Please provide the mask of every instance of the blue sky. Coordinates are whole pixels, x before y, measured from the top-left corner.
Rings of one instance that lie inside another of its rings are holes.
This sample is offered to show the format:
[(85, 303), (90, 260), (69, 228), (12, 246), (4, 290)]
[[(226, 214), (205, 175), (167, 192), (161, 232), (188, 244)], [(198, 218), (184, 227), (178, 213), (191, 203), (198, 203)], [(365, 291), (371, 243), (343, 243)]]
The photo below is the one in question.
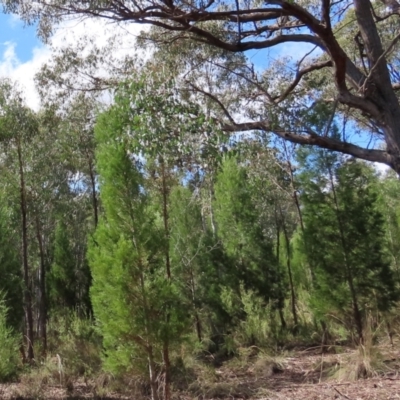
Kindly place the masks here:
[[(15, 16), (0, 14), (0, 23), (3, 28), (0, 32), (0, 77), (9, 77), (18, 82), (23, 92), (28, 105), (37, 110), (40, 106), (39, 99), (34, 84), (34, 76), (39, 70), (42, 65), (50, 60), (52, 52), (50, 48), (42, 43), (36, 36), (36, 26), (27, 26)], [(106, 32), (109, 27), (105, 27), (103, 22), (88, 21), (88, 23), (82, 24), (73, 23), (62, 27), (52, 40), (55, 48), (76, 43), (78, 38), (89, 33), (95, 38), (96, 43), (101, 45), (107, 43), (107, 36)], [(299, 59), (313, 47), (296, 43), (285, 43), (273, 49), (261, 51), (253, 51), (246, 53), (258, 70), (264, 69), (271, 60), (279, 58), (282, 54), (293, 57), (294, 61)], [(141, 27), (132, 24), (122, 32), (125, 39), (128, 30), (133, 38)], [(121, 45), (121, 56), (132, 51), (132, 40)], [(352, 139), (359, 145), (366, 145), (364, 138), (359, 136)], [(114, 33), (117, 25), (112, 25), (110, 32)]]
[(2, 28), (0, 31), (0, 42), (3, 48), (1, 52), (3, 53), (8, 43), (15, 43), (15, 53), (21, 62), (25, 62), (32, 58), (32, 50), (36, 47), (42, 46), (36, 35), (36, 30), (35, 26), (24, 26), (24, 23), (16, 17), (10, 15), (0, 14), (0, 25)]
[[(0, 14), (0, 24), (4, 28), (0, 30), (0, 77), (7, 77), (17, 82), (24, 95), (26, 101), (29, 106), (37, 111), (40, 107), (39, 98), (35, 86), (34, 77), (43, 65), (51, 60), (52, 48), (42, 43), (36, 36), (36, 26), (27, 26), (15, 16)], [(93, 45), (105, 46), (112, 35), (119, 32), (122, 38), (120, 42), (121, 47), (115, 51), (116, 55), (122, 57), (132, 50), (134, 46), (133, 41), (142, 27), (133, 24), (120, 30), (115, 24), (111, 25), (104, 21), (89, 20), (84, 22), (71, 21), (63, 23), (58, 28), (56, 33), (51, 40), (53, 48), (58, 49), (67, 46), (75, 46), (83, 36), (91, 38)]]
[[(35, 73), (39, 71), (41, 65), (51, 59), (51, 51), (49, 47), (44, 45), (36, 36), (36, 26), (27, 26), (15, 16), (2, 14), (0, 12), (0, 24), (4, 28), (0, 30), (0, 77), (7, 76), (18, 82), (24, 92), (28, 105), (35, 109), (39, 109), (39, 100), (36, 94), (33, 80)], [(282, 53), (289, 54), (295, 58), (305, 54), (309, 47), (300, 45), (297, 43), (287, 43), (270, 50), (248, 52), (248, 56), (255, 65), (257, 70), (262, 70), (269, 63), (271, 59), (278, 58)], [(100, 26), (102, 22), (98, 23), (92, 22), (90, 28), (84, 28), (82, 24), (72, 24), (64, 30), (64, 35), (66, 30), (67, 39), (62, 38), (62, 34), (57, 38), (53, 39), (53, 45), (56, 47), (64, 46), (67, 42), (73, 43), (72, 37), (81, 37), (88, 32), (92, 31), (97, 41), (102, 41), (104, 29)], [(134, 34), (142, 27), (133, 24), (129, 26), (129, 30)], [(111, 29), (115, 31), (115, 24)]]
[(50, 50), (37, 38), (35, 26), (26, 26), (21, 20), (14, 16), (0, 13), (0, 23), (2, 27), (0, 31), (0, 78), (8, 77), (17, 82), (22, 91), (29, 106), (35, 109), (39, 109), (39, 99), (34, 86), (33, 77), (45, 60), (50, 59)]

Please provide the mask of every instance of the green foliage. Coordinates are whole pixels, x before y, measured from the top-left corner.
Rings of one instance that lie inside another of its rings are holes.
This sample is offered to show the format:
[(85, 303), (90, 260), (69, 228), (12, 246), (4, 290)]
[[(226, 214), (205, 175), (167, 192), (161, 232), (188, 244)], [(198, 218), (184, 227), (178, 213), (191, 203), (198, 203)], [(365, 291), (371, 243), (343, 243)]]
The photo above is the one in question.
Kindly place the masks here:
[(390, 255), (391, 262), (391, 266), (395, 274), (397, 280), (399, 281), (400, 277), (400, 205), (398, 193), (399, 193), (400, 187), (398, 176), (394, 173), (389, 173), (381, 180), (379, 185), (377, 185), (377, 190), (379, 190), (378, 203), (379, 209), (384, 217), (385, 225), (385, 233), (387, 245), (387, 250)]
[[(11, 379), (18, 369), (16, 330), (22, 331), (24, 303), (21, 278), (21, 254), (25, 255), (25, 294), (32, 294), (33, 336), (45, 343), (44, 327), (48, 323), (47, 358), (43, 350), (43, 368), (36, 369), (42, 391), (46, 381), (56, 383), (62, 373), (73, 378), (92, 376), (102, 370), (123, 376), (149, 375), (143, 385), (156, 384), (151, 393), (156, 400), (160, 382), (166, 381), (170, 364), (171, 384), (179, 385), (176, 375), (185, 370), (178, 362), (184, 351), (216, 363), (228, 356), (256, 349), (341, 339), (356, 331), (364, 347), (367, 337), (365, 330), (366, 315), (374, 315), (373, 324), (382, 326), (399, 298), (400, 256), (400, 223), (399, 182), (395, 175), (379, 177), (366, 165), (327, 151), (298, 150), (298, 164), (293, 158), (297, 149), (284, 143), (273, 149), (266, 136), (252, 135), (230, 142), (214, 118), (219, 113), (207, 104), (196, 104), (163, 69), (146, 68), (146, 72), (120, 84), (110, 109), (96, 117), (97, 104), (85, 95), (77, 96), (60, 115), (52, 107), (37, 115), (23, 105), (11, 83), (0, 81), (0, 140), (3, 145), (1, 154), (0, 233), (0, 291), (4, 291), (0, 314), (0, 378)], [(339, 140), (337, 105), (316, 100), (307, 110), (295, 105), (283, 117), (270, 110), (272, 124), (299, 130), (299, 120), (333, 140)], [(306, 84), (316, 90), (326, 77), (317, 74)], [(92, 319), (88, 286), (92, 283), (90, 294), (96, 323)], [(24, 219), (18, 207), (24, 196)], [(22, 230), (26, 239), (21, 247)], [(47, 298), (42, 285), (46, 281)]]
[(75, 262), (74, 255), (71, 248), (66, 225), (64, 221), (62, 220), (58, 222), (55, 233), (53, 263), (49, 272), (47, 285), (48, 287), (49, 297), (51, 306), (55, 308), (64, 307), (73, 308), (77, 303), (76, 299), (77, 291)]
[(117, 106), (115, 110), (127, 134), (130, 138), (132, 149), (135, 153), (142, 153), (149, 159), (158, 160), (162, 155), (163, 161), (179, 169), (193, 172), (198, 169), (208, 169), (213, 165), (217, 165), (221, 160), (220, 144), (225, 142), (227, 138), (212, 119), (206, 117), (199, 106), (194, 103), (184, 101), (177, 88), (174, 79), (164, 73), (153, 70), (149, 71), (133, 80), (127, 81), (120, 85), (115, 98)]
[[(18, 252), (18, 244), (17, 239), (12, 233), (11, 227), (12, 225), (12, 211), (8, 206), (3, 206), (0, 210), (0, 276), (2, 277), (0, 283), (0, 292), (4, 293), (2, 300), (9, 311), (7, 314), (7, 324), (16, 329), (20, 329), (23, 313), (22, 290), (22, 282), (20, 260)], [(4, 198), (0, 197), (0, 202), (5, 203)]]
[(48, 328), (49, 341), (48, 346), (48, 353), (55, 356), (58, 353), (65, 377), (76, 379), (81, 376), (90, 377), (99, 372), (101, 367), (101, 349), (102, 347), (101, 338), (95, 324), (94, 320), (87, 316), (81, 316), (75, 311), (71, 311), (60, 314), (54, 313), (49, 321)]
[(129, 157), (126, 139), (122, 136), (118, 119), (110, 112), (101, 117), (96, 129), (98, 143), (97, 164), (101, 179), (101, 198), (106, 215), (100, 222), (89, 248), (89, 261), (93, 278), (91, 293), (94, 312), (104, 338), (105, 358), (105, 367), (114, 371), (129, 368), (137, 363), (136, 359), (147, 342), (141, 346), (139, 333), (148, 330), (145, 341), (153, 342), (155, 332), (149, 318), (147, 298), (154, 290), (154, 285), (145, 280), (145, 275), (152, 272), (147, 259), (152, 252), (152, 233), (147, 224), (146, 217), (150, 217), (149, 225), (154, 218), (145, 212), (147, 200), (145, 194), (140, 192), (141, 174)]
[(145, 371), (150, 363), (163, 363), (159, 356), (166, 341), (171, 345), (177, 341), (186, 325), (186, 311), (181, 305), (178, 283), (167, 276), (165, 262), (165, 250), (166, 246), (161, 207), (148, 189), (143, 174), (144, 165), (136, 159), (132, 152), (134, 145), (126, 131), (126, 120), (120, 119), (120, 108), (117, 106), (100, 117), (96, 130), (97, 150), (96, 154), (98, 170), (100, 174), (100, 188), (104, 214), (100, 221), (89, 247), (89, 261), (93, 277), (93, 285), (91, 291), (94, 312), (104, 339), (104, 365), (106, 369), (119, 373), (137, 369)]
[(264, 347), (269, 345), (274, 339), (274, 334), (273, 330), (275, 326), (275, 322), (271, 318), (274, 314), (272, 304), (267, 305), (264, 299), (252, 290), (247, 290), (241, 284), (240, 293), (240, 298), (231, 290), (223, 287), (221, 296), (224, 307), (230, 315), (242, 315), (242, 320), (238, 321), (231, 336), (234, 341), (234, 346), (233, 350), (237, 351), (239, 347), (255, 346)]
[(363, 164), (351, 160), (340, 164), (332, 155), (326, 158), (322, 155), (315, 163), (326, 167), (319, 170), (319, 175), (311, 179), (308, 174), (302, 197), (304, 208), (304, 221), (305, 225), (303, 251), (307, 257), (315, 276), (315, 291), (311, 300), (317, 316), (322, 318), (331, 313), (344, 320), (350, 331), (356, 323), (358, 335), (362, 337), (362, 331), (367, 310), (379, 310), (384, 311), (390, 309), (398, 298), (399, 294), (387, 253), (383, 217), (377, 206), (376, 178), (371, 170)]
[(5, 297), (3, 293), (0, 293), (0, 381), (3, 382), (7, 381), (15, 377), (20, 366), (19, 353), (19, 342), (13, 329), (9, 326), (7, 322), (9, 310), (5, 304)]
[(229, 272), (231, 281), (229, 285), (239, 291), (239, 282), (244, 282), (246, 289), (256, 290), (266, 301), (273, 300), (278, 300), (282, 293), (280, 287), (282, 276), (273, 249), (273, 242), (262, 230), (256, 207), (252, 197), (252, 188), (248, 181), (245, 168), (239, 165), (236, 157), (225, 159), (222, 165), (222, 170), (218, 173), (215, 186), (215, 200), (214, 204), (216, 220), (218, 225), (218, 234), (226, 251), (227, 255), (231, 258), (232, 266)]

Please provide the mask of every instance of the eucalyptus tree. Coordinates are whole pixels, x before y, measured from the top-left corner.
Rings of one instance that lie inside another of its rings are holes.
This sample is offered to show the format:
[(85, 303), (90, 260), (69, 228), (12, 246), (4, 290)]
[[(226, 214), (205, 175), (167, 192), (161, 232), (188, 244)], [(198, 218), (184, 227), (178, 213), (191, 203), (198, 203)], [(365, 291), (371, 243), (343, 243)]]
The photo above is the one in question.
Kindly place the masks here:
[(64, 166), (68, 171), (70, 175), (70, 184), (73, 191), (81, 193), (84, 198), (89, 197), (92, 206), (93, 226), (96, 227), (98, 222), (99, 206), (97, 188), (97, 175), (95, 165), (95, 152), (94, 129), (97, 114), (100, 110), (100, 104), (96, 98), (86, 93), (80, 93), (69, 99), (72, 100), (59, 111), (56, 103), (49, 107), (54, 108), (56, 113), (59, 112), (57, 129), (58, 135), (57, 140)]
[(68, 181), (68, 174), (60, 147), (58, 121), (52, 110), (44, 110), (36, 114), (25, 106), (17, 88), (7, 81), (1, 81), (1, 105), (2, 109), (1, 130), (3, 151), (2, 164), (2, 175), (3, 189), (7, 195), (9, 206), (12, 211), (20, 220), (20, 226), (15, 228), (15, 236), (21, 238), (21, 257), (23, 268), (25, 323), (25, 329), (27, 341), (27, 360), (33, 360), (33, 346), (35, 337), (40, 338), (42, 353), (46, 352), (47, 340), (48, 301), (47, 296), (47, 272), (52, 264), (55, 223), (65, 192), (69, 192)]
[(58, 103), (46, 103), (40, 113), (42, 124), (41, 144), (43, 148), (38, 159), (43, 159), (41, 171), (47, 174), (47, 186), (41, 197), (47, 193), (47, 208), (53, 212), (47, 214), (53, 223), (47, 236), (50, 240), (47, 247), (48, 258), (47, 263), (48, 274), (47, 287), (49, 294), (49, 303), (51, 318), (58, 313), (73, 309), (83, 316), (91, 312), (89, 289), (91, 278), (86, 256), (88, 236), (93, 232), (98, 222), (100, 209), (97, 176), (95, 165), (95, 154), (94, 133), (95, 117), (98, 110), (98, 103), (94, 97), (86, 93), (72, 96), (67, 104), (62, 106)]
[[(0, 268), (1, 283), (0, 284), (0, 290), (4, 304), (8, 311), (6, 321), (7, 326), (11, 327), (16, 331), (20, 331), (23, 319), (24, 312), (23, 301), (23, 294), (22, 290), (23, 286), (22, 273), (20, 259), (20, 247), (19, 232), (16, 228), (15, 213), (15, 206), (9, 197), (9, 188), (2, 178), (3, 186), (0, 197)], [(3, 171), (3, 167), (0, 167), (0, 171)]]
[[(241, 86), (246, 87), (239, 98), (228, 90), (223, 94), (204, 90), (201, 82), (192, 81), (192, 88), (216, 103), (220, 110), (213, 115), (221, 121), (227, 132), (258, 130), (269, 132), (295, 143), (313, 145), (351, 155), (365, 160), (381, 162), (400, 172), (400, 104), (397, 94), (400, 87), (398, 60), (391, 55), (397, 54), (400, 35), (397, 28), (400, 15), (400, 3), (396, 0), (373, 2), (369, 0), (321, 0), (314, 2), (303, 0), (269, 0), (261, 4), (257, 1), (244, 2), (198, 1), (190, 3), (171, 0), (129, 1), (77, 1), (55, 0), (45, 2), (28, 0), (3, 0), (6, 11), (17, 13), (29, 22), (39, 20), (39, 33), (47, 38), (57, 23), (66, 18), (103, 18), (121, 24), (134, 23), (151, 25), (162, 31), (157, 37), (157, 43), (190, 43), (210, 46), (224, 53), (239, 53), (253, 55), (263, 49), (267, 58), (268, 51), (282, 45), (294, 43), (306, 46), (293, 60), (279, 59), (275, 65), (270, 64), (260, 73), (245, 60), (235, 66), (219, 65), (235, 77), (238, 85), (232, 85), (232, 89)], [(371, 148), (359, 142), (349, 141), (347, 133), (335, 138), (313, 128), (312, 124), (303, 123), (302, 116), (317, 105), (322, 105), (336, 118), (345, 113), (357, 123), (365, 136), (371, 135), (384, 144), (385, 149)], [(343, 40), (343, 31), (349, 24), (355, 33), (353, 45)], [(240, 118), (235, 112), (239, 104), (243, 107)], [(218, 67), (218, 60), (210, 59)]]
[(19, 193), (18, 198), (20, 220), (21, 250), (21, 254), (24, 288), (25, 335), (26, 339), (27, 355), (27, 359), (31, 362), (34, 358), (33, 346), (34, 342), (34, 334), (32, 300), (33, 296), (32, 277), (32, 269), (29, 258), (29, 239), (28, 202), (29, 182), (27, 182), (29, 152), (27, 145), (38, 132), (38, 121), (33, 112), (24, 105), (21, 95), (15, 87), (8, 81), (4, 80), (1, 82), (0, 99), (0, 105), (2, 113), (0, 121), (0, 129), (1, 141), (5, 149), (5, 156), (3, 160), (14, 172), (10, 176)]

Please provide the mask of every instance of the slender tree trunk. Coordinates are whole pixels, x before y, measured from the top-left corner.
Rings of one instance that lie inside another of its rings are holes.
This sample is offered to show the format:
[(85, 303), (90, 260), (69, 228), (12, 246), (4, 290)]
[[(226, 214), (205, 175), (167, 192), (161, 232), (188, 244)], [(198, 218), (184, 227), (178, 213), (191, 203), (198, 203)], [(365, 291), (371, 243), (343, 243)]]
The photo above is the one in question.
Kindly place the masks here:
[(97, 227), (98, 223), (98, 203), (96, 191), (96, 183), (95, 174), (92, 161), (89, 157), (89, 171), (91, 184), (92, 198), (92, 205), (93, 209), (94, 219), (95, 228)]
[(197, 311), (196, 298), (196, 289), (193, 271), (192, 267), (188, 267), (190, 271), (190, 282), (192, 297), (192, 304), (193, 304), (196, 329), (197, 337), (199, 342), (203, 341), (202, 340), (202, 328), (200, 319), (199, 315)]
[(290, 183), (292, 191), (292, 195), (297, 212), (299, 219), (299, 221), (302, 232), (304, 232), (304, 227), (303, 218), (301, 210), (297, 192), (295, 184), (294, 172), (293, 168), (292, 163), (291, 163), (286, 141), (283, 141), (284, 148), (286, 159), (286, 161), (289, 173), (290, 179)]
[[(170, 236), (169, 225), (168, 202), (169, 189), (167, 184), (166, 177), (165, 163), (163, 159), (161, 159), (162, 185), (163, 211), (163, 216), (166, 242), (165, 247), (165, 257), (166, 273), (169, 284), (171, 283), (171, 272), (170, 255), (169, 242)], [(167, 307), (166, 321), (167, 327), (167, 335), (164, 339), (163, 348), (163, 356), (165, 372), (164, 383), (164, 400), (170, 400), (170, 373), (171, 365), (170, 367), (169, 344), (169, 332), (170, 314), (169, 307)]]
[(166, 271), (167, 279), (171, 281), (171, 267), (170, 262), (169, 239), (170, 234), (169, 229), (169, 225), (168, 202), (168, 188), (166, 180), (165, 162), (161, 159), (162, 185), (162, 189), (161, 187), (162, 192), (163, 208), (163, 216), (165, 236), (166, 241), (165, 250)]
[[(292, 197), (295, 205), (299, 220), (301, 231), (303, 235), (305, 231), (303, 217), (301, 209), (300, 204), (299, 198), (295, 183), (294, 170), (292, 163), (291, 163), (286, 141), (283, 141), (283, 143), (286, 159), (287, 166), (289, 173), (290, 180), (290, 184), (292, 191)], [(313, 267), (308, 262), (308, 266), (310, 274), (311, 282), (310, 281), (312, 287), (315, 282), (315, 275)]]
[(163, 345), (163, 358), (165, 371), (164, 392), (164, 400), (168, 400), (171, 398), (170, 387), (170, 374), (171, 366), (169, 352), (169, 340), (167, 337)]
[[(280, 265), (280, 225), (278, 215), (277, 217), (276, 206), (275, 208), (275, 220), (277, 232), (276, 245), (276, 254), (278, 268)], [(287, 325), (284, 316), (282, 307), (279, 303), (278, 310), (281, 323), (281, 329), (282, 331), (286, 329)]]
[(355, 322), (358, 339), (359, 343), (363, 344), (363, 320), (358, 303), (358, 299), (355, 287), (354, 286), (354, 279), (351, 266), (349, 262), (348, 255), (348, 251), (345, 238), (343, 225), (342, 220), (339, 213), (339, 205), (337, 197), (336, 190), (334, 183), (332, 171), (330, 166), (328, 166), (329, 175), (331, 187), (333, 195), (335, 206), (336, 216), (338, 223), (339, 231), (340, 235), (343, 254), (347, 275), (347, 282), (349, 286), (350, 293), (352, 301), (353, 314)]
[(40, 229), (39, 218), (36, 214), (36, 234), (38, 242), (40, 258), (39, 279), (39, 302), (38, 335), (42, 342), (42, 355), (45, 356), (47, 351), (47, 307), (46, 284), (46, 276), (45, 259), (42, 236)]
[(18, 140), (17, 147), (19, 165), (20, 185), (20, 203), (21, 217), (22, 239), (23, 276), (24, 278), (24, 299), (25, 321), (27, 356), (27, 361), (32, 362), (34, 358), (33, 343), (34, 343), (33, 326), (32, 303), (32, 297), (30, 279), (30, 275), (28, 259), (28, 236), (27, 213), (26, 189), (25, 184), (21, 145)]
[(217, 224), (215, 218), (213, 207), (214, 193), (213, 184), (211, 181), (210, 186), (211, 184), (210, 191), (210, 216), (211, 226), (213, 234), (213, 238), (216, 239), (217, 239), (218, 235), (218, 231)]
[[(157, 373), (156, 362), (155, 364), (153, 348), (151, 343), (147, 342), (147, 343), (144, 347), (146, 351), (147, 355), (149, 372), (149, 376), (151, 392), (151, 400), (159, 400), (158, 392)], [(140, 284), (142, 295), (144, 312), (145, 328), (147, 338), (151, 337), (150, 333), (151, 329), (150, 328), (150, 312), (147, 300), (147, 296), (144, 282), (144, 278), (143, 273), (140, 273)], [(141, 261), (140, 262), (140, 267), (143, 268)]]
[(157, 374), (156, 365), (154, 359), (153, 350), (151, 346), (149, 346), (148, 351), (149, 374), (150, 379), (150, 383), (152, 400), (158, 400), (159, 398), (158, 393)]
[(205, 214), (203, 201), (202, 200), (201, 211), (201, 217), (202, 229), (204, 233), (207, 231), (206, 216)]
[(290, 241), (289, 237), (284, 220), (283, 213), (280, 206), (280, 212), (282, 223), (282, 227), (285, 239), (286, 251), (286, 261), (289, 279), (291, 298), (291, 304), (294, 326), (293, 332), (296, 333), (298, 330), (298, 319), (296, 307), (296, 298), (293, 279), (292, 272), (290, 256)]

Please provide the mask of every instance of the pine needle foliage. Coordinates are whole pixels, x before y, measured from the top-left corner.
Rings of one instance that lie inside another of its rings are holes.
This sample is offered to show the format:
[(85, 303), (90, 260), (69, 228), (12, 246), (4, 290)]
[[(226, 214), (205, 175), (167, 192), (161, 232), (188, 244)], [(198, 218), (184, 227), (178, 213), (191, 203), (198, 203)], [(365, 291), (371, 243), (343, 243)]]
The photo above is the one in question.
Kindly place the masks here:
[(341, 161), (336, 159), (332, 154), (327, 157), (323, 154), (314, 163), (319, 166), (319, 177), (308, 175), (308, 183), (304, 185), (302, 200), (304, 205), (304, 218), (305, 224), (303, 249), (315, 274), (315, 292), (311, 299), (316, 315), (322, 318), (331, 315), (344, 322), (350, 331), (355, 327), (357, 341), (362, 341), (366, 315), (369, 310), (386, 311), (391, 308), (399, 295), (386, 249), (383, 215), (378, 209), (377, 194), (374, 184), (376, 179), (372, 170), (364, 164), (353, 160)]
[(9, 326), (7, 322), (9, 310), (5, 304), (5, 296), (3, 292), (0, 292), (0, 381), (2, 382), (7, 381), (15, 377), (19, 368), (19, 354), (18, 350), (19, 346), (19, 341), (13, 329)]
[(232, 261), (232, 267), (230, 272), (232, 288), (240, 292), (240, 282), (243, 282), (246, 289), (254, 290), (267, 301), (272, 300), (279, 300), (281, 296), (281, 283), (282, 277), (273, 248), (273, 241), (265, 235), (262, 229), (256, 207), (252, 197), (252, 188), (246, 176), (246, 169), (239, 164), (236, 157), (226, 157), (217, 176), (215, 187), (215, 212), (221, 241), (226, 252)]

